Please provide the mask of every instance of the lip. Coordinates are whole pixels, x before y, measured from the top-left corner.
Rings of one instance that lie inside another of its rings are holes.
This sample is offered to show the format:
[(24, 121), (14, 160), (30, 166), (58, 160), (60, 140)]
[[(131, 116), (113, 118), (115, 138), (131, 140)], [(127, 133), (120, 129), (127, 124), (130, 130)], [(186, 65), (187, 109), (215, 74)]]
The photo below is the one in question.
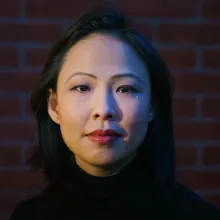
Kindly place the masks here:
[(88, 139), (93, 142), (99, 144), (104, 145), (109, 144), (119, 138), (119, 136), (105, 136), (101, 135), (103, 136), (88, 135)]
[(97, 129), (99, 130), (96, 130), (88, 134), (90, 136), (122, 136), (120, 134), (115, 131), (111, 129), (103, 130)]

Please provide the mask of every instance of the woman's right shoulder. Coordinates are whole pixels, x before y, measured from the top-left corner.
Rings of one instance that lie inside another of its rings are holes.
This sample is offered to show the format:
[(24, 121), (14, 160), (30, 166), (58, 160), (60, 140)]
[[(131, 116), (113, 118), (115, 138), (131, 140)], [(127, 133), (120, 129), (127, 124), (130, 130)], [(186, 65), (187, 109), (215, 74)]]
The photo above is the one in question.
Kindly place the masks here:
[(25, 200), (20, 200), (12, 213), (10, 219), (8, 220), (34, 220), (43, 219), (47, 209), (49, 208), (48, 204), (50, 203), (48, 198), (45, 196), (38, 196)]
[(26, 220), (30, 219), (34, 220), (35, 218), (35, 211), (36, 213), (35, 207), (36, 207), (33, 203), (34, 200), (32, 199), (30, 200), (23, 200), (19, 201), (19, 203), (17, 205), (10, 218), (10, 220), (22, 220), (20, 219)]

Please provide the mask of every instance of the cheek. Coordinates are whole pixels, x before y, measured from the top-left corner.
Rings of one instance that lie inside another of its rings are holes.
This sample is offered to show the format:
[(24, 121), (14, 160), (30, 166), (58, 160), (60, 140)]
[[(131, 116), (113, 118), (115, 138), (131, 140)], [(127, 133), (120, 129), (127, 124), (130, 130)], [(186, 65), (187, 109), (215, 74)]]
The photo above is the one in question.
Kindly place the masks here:
[(74, 96), (70, 93), (66, 93), (65, 95), (60, 96), (59, 102), (58, 103), (58, 107), (59, 111), (60, 119), (63, 123), (69, 124), (82, 120), (86, 115), (86, 109), (88, 109), (83, 102), (73, 97)]
[(137, 101), (136, 104), (130, 105), (130, 107), (126, 109), (124, 109), (124, 120), (122, 121), (122, 125), (127, 132), (128, 135), (125, 140), (127, 142), (131, 144), (128, 146), (139, 146), (144, 139), (144, 138), (146, 135), (148, 127), (148, 115), (149, 105), (147, 104), (143, 105), (140, 101)]
[[(122, 126), (130, 133), (139, 133), (141, 129), (141, 131), (145, 131), (146, 129), (143, 128), (147, 128), (148, 120), (149, 104), (145, 102), (140, 102), (142, 101), (138, 100), (137, 101), (132, 103), (130, 102), (129, 106), (125, 105), (123, 107), (123, 112), (124, 118), (122, 122)], [(143, 104), (144, 103), (146, 104)]]
[(129, 121), (134, 123), (145, 120), (144, 121), (148, 119), (149, 105), (149, 104), (140, 100), (137, 100), (133, 102), (129, 102), (128, 104), (124, 103), (123, 107), (122, 105), (123, 110), (122, 110), (125, 117), (127, 121)]
[(70, 127), (74, 128), (75, 126), (79, 126), (78, 127), (82, 124), (83, 120), (83, 116), (84, 114), (83, 109), (76, 107), (75, 106), (73, 103), (69, 102), (64, 104), (60, 103), (59, 113), (60, 121), (60, 126), (63, 127)]
[(67, 106), (60, 108), (60, 128), (63, 139), (65, 143), (70, 149), (74, 149), (73, 146), (74, 146), (73, 143), (78, 143), (79, 139), (79, 135), (80, 135), (84, 125), (82, 116), (81, 118), (80, 116), (81, 112), (77, 109), (73, 109), (68, 106)]

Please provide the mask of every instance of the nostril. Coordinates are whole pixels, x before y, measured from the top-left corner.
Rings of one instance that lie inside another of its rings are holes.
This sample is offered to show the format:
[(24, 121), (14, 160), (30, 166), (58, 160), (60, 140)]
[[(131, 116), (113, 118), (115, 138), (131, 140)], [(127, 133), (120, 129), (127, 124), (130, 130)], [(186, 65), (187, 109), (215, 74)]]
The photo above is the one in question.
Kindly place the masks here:
[(93, 117), (97, 118), (101, 118), (99, 117), (105, 118), (109, 118), (112, 119), (113, 117), (113, 115), (112, 114), (104, 115), (103, 116), (103, 117), (99, 114), (97, 114)]

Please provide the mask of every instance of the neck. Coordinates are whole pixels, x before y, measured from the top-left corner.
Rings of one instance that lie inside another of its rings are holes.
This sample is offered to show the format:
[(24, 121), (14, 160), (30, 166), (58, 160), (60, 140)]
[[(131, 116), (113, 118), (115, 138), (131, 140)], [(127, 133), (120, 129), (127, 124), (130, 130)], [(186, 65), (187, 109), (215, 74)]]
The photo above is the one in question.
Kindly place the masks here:
[(76, 156), (75, 157), (77, 165), (83, 170), (87, 173), (93, 176), (102, 177), (104, 177), (116, 175), (127, 165), (135, 158), (136, 154), (133, 155), (125, 159), (124, 160), (110, 166), (105, 167), (101, 166), (95, 166), (87, 163)]

